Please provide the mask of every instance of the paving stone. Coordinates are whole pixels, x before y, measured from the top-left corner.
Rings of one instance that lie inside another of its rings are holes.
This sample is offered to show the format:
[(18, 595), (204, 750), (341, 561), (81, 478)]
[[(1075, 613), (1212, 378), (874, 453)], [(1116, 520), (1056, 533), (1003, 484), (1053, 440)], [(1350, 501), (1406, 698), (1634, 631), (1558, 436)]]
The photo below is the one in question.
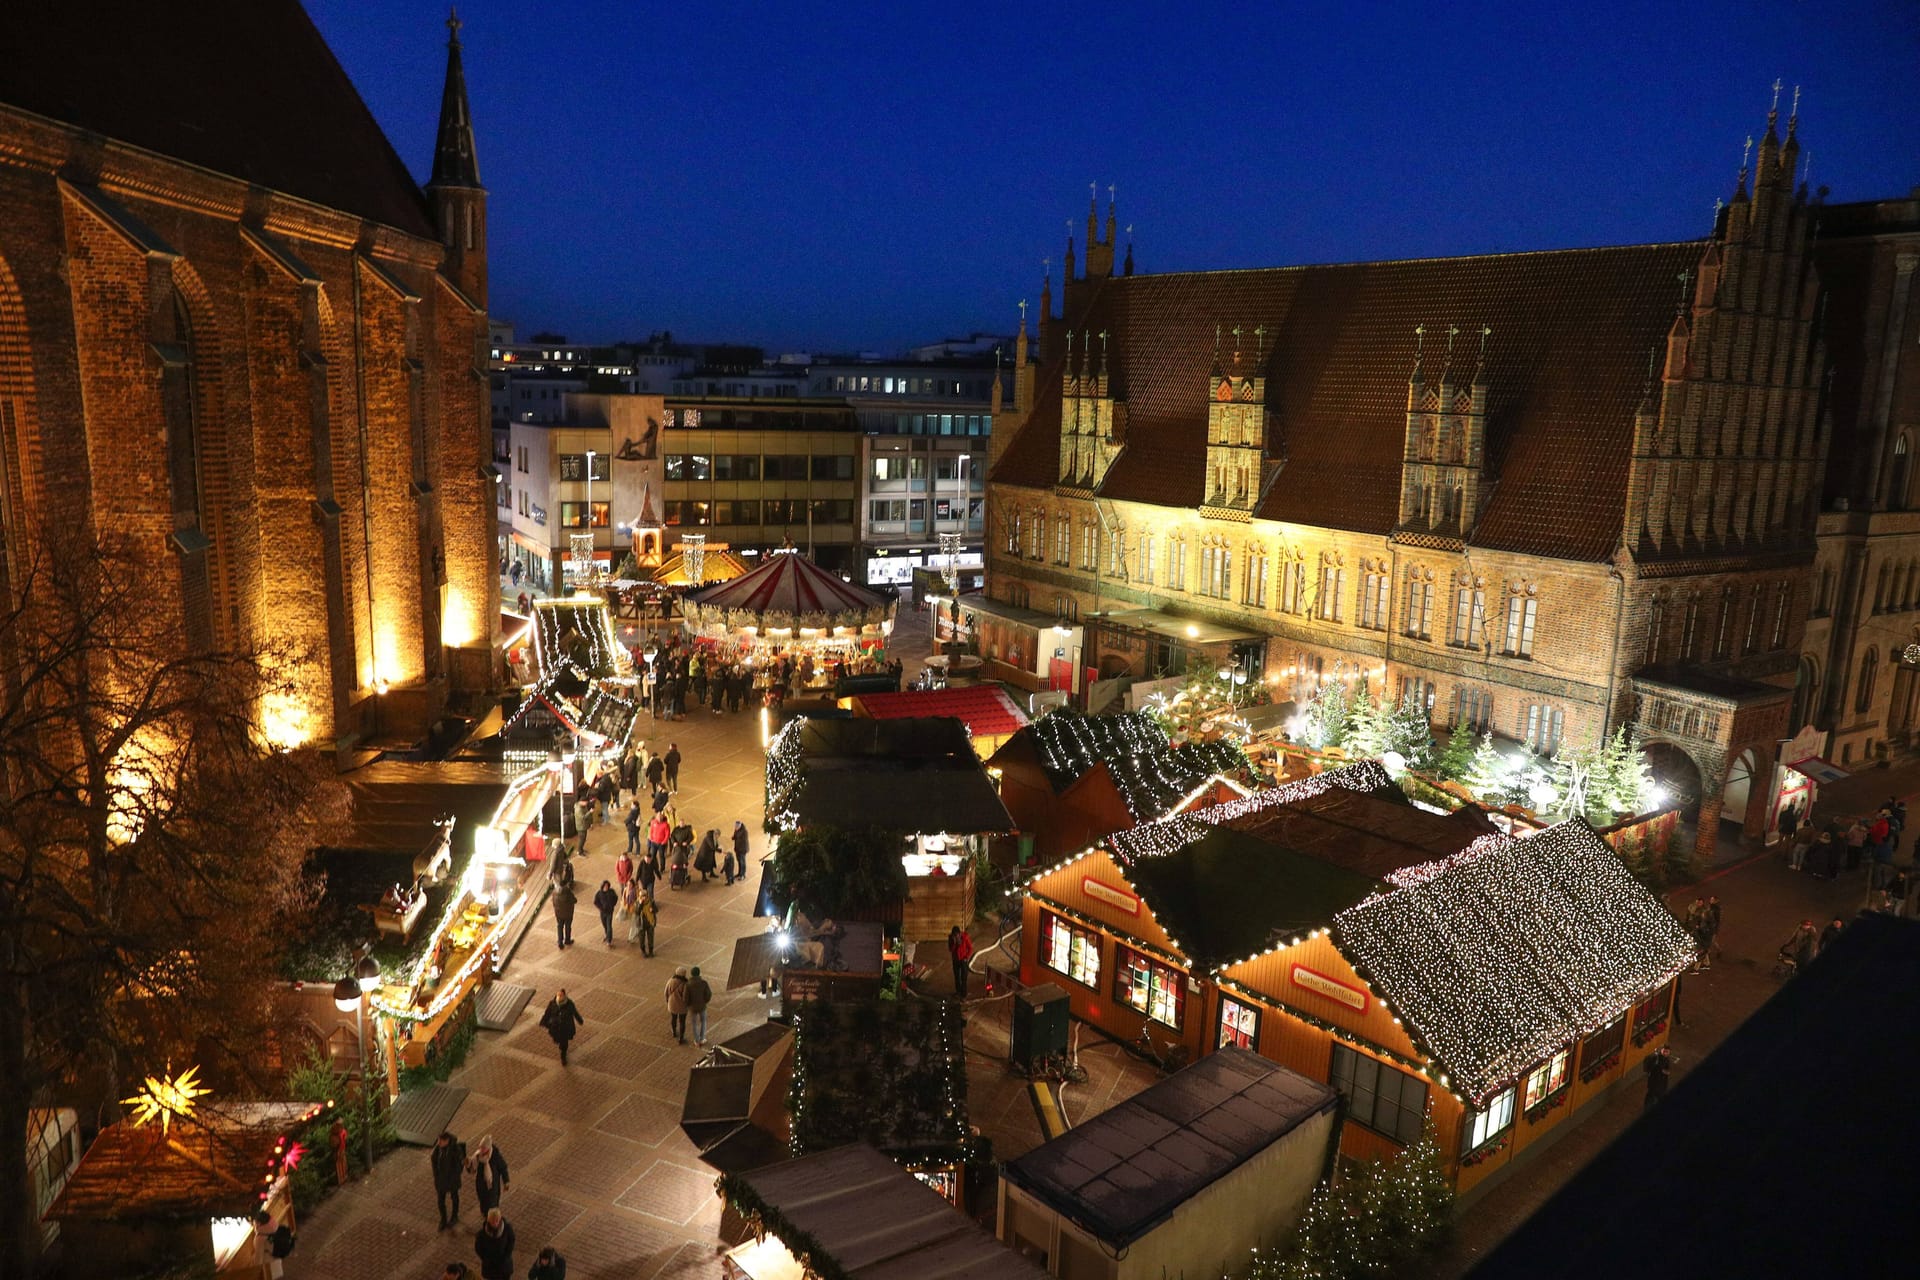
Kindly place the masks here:
[(583, 1018), (590, 1024), (603, 1027), (624, 1017), (638, 1007), (640, 1001), (633, 996), (617, 991), (607, 989), (596, 980), (593, 986), (577, 991), (569, 992)]
[(577, 1056), (574, 1062), (579, 1066), (614, 1076), (624, 1083), (633, 1079), (662, 1056), (665, 1048), (656, 1044), (650, 1044), (622, 1035), (609, 1034), (599, 1040), (587, 1051)]
[(604, 1210), (583, 1214), (553, 1243), (568, 1260), (568, 1280), (650, 1280), (678, 1254), (686, 1243), (683, 1237), (621, 1210)]
[(591, 1204), (611, 1201), (636, 1179), (642, 1162), (649, 1154), (637, 1143), (596, 1130), (570, 1133), (530, 1169), (532, 1182), (545, 1189), (563, 1188), (568, 1196)]
[(419, 1258), (430, 1255), (436, 1243), (446, 1246), (449, 1257), (470, 1257), (471, 1237), (438, 1232), (436, 1220), (427, 1217), (420, 1227), (407, 1226), (380, 1216), (364, 1215), (347, 1224), (311, 1259), (311, 1272), (302, 1267), (303, 1274), (323, 1276), (333, 1280), (386, 1280), (400, 1273)]
[(469, 1126), (463, 1138), (471, 1149), (482, 1136), (491, 1136), (503, 1156), (508, 1161), (510, 1185), (518, 1170), (531, 1166), (561, 1135), (561, 1129), (514, 1108), (490, 1117), (484, 1125)]
[(718, 1213), (718, 1197), (715, 1191), (715, 1176), (712, 1170), (698, 1171), (664, 1161), (650, 1167), (616, 1202), (621, 1205), (683, 1227), (711, 1206)]
[(623, 1099), (596, 1122), (595, 1128), (603, 1132), (650, 1146), (656, 1146), (670, 1135), (679, 1132), (680, 1107), (672, 1103), (639, 1093), (632, 1093)]
[(583, 1207), (559, 1194), (524, 1188), (517, 1178), (510, 1182), (502, 1201), (503, 1214), (514, 1227), (516, 1235), (516, 1262), (527, 1265), (541, 1248), (555, 1240), (583, 1211)]
[(541, 1075), (545, 1069), (545, 1064), (526, 1054), (512, 1051), (470, 1054), (467, 1063), (452, 1078), (452, 1082), (492, 1099), (504, 1100), (509, 1098)]

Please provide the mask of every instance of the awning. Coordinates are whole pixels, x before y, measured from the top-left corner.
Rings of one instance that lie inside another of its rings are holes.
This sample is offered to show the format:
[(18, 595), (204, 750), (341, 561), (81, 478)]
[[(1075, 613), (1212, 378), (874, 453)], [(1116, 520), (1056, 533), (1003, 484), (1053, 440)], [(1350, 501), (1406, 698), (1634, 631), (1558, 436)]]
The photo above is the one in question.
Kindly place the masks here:
[(1823, 758), (1817, 757), (1810, 757), (1797, 761), (1789, 762), (1788, 767), (1821, 784), (1830, 784), (1849, 777), (1850, 773), (1839, 768)]
[(548, 559), (551, 555), (551, 550), (549, 546), (517, 531), (512, 534), (512, 539), (514, 543), (541, 559)]

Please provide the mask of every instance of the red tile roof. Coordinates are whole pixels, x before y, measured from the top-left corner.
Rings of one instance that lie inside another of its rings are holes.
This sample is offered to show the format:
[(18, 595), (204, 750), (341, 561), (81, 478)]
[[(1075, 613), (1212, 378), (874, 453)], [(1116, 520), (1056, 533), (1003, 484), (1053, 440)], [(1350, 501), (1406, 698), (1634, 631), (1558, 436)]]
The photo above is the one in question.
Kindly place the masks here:
[(962, 720), (973, 737), (994, 737), (1010, 735), (1026, 725), (1029, 720), (999, 685), (983, 685), (935, 690), (913, 690), (895, 693), (862, 694), (856, 700), (872, 719), (948, 717)]
[[(1202, 501), (1207, 388), (1218, 324), (1242, 326), (1244, 349), (1255, 326), (1264, 326), (1271, 452), (1287, 459), (1257, 514), (1268, 519), (1383, 534), (1396, 524), (1408, 377), (1413, 364), (1416, 325), (1426, 326), (1425, 365), (1429, 385), (1446, 369), (1447, 328), (1457, 326), (1453, 380), (1468, 382), (1477, 360), (1479, 328), (1487, 325), (1488, 457), (1495, 486), (1472, 543), (1492, 548), (1583, 560), (1605, 559), (1620, 538), (1633, 424), (1652, 351), (1661, 350), (1679, 299), (1677, 276), (1698, 263), (1700, 243), (1682, 243), (1472, 257), (1115, 278), (1100, 284), (1071, 326), (1113, 333), (1112, 385), (1128, 406), (1127, 444), (1099, 491), (1105, 497), (1191, 508)], [(1057, 349), (1040, 372), (1036, 411), (992, 473), (996, 482), (1043, 487), (1056, 481), (1061, 372)]]
[[(63, 0), (59, 3), (12, 4), (0, 33), (0, 102), (234, 178), (385, 224), (419, 237), (438, 240), (422, 192), (300, 4), (290, 0), (196, 0), (189, 4), (155, 4), (148, 0)], [(435, 21), (411, 31), (422, 55), (437, 50), (444, 35)], [(438, 75), (428, 75), (418, 85), (419, 100), (426, 104), (440, 87)]]

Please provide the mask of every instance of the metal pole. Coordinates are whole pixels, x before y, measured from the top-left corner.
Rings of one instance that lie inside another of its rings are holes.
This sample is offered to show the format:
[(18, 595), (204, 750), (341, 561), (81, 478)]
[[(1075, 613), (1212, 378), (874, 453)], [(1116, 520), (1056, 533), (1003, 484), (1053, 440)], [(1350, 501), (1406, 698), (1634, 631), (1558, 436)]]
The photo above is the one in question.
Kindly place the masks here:
[(363, 1110), (364, 1159), (366, 1170), (370, 1174), (373, 1162), (373, 1123), (369, 1066), (366, 1049), (366, 1036), (367, 1000), (364, 992), (358, 1006), (357, 1026), (361, 1064), (361, 1079)]

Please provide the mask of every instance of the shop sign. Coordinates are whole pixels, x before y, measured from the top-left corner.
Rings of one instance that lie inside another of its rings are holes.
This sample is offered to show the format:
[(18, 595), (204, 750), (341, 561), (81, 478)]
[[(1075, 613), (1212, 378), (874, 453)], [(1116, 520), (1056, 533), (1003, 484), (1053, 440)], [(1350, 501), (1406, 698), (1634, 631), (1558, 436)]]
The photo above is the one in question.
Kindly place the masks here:
[(1781, 745), (1778, 763), (1789, 766), (1799, 762), (1820, 756), (1825, 748), (1827, 733), (1811, 725), (1806, 725), (1798, 734)]
[(1141, 908), (1141, 900), (1135, 895), (1100, 882), (1089, 876), (1084, 876), (1082, 882), (1082, 892), (1090, 898), (1125, 911), (1130, 915), (1138, 915)]
[(547, 523), (548, 517), (546, 509), (538, 504), (532, 504), (530, 508), (531, 516), (536, 525), (544, 527)]
[(1291, 969), (1291, 978), (1294, 984), (1350, 1008), (1359, 1013), (1366, 1013), (1370, 1003), (1370, 996), (1361, 989), (1299, 964), (1292, 964)]

